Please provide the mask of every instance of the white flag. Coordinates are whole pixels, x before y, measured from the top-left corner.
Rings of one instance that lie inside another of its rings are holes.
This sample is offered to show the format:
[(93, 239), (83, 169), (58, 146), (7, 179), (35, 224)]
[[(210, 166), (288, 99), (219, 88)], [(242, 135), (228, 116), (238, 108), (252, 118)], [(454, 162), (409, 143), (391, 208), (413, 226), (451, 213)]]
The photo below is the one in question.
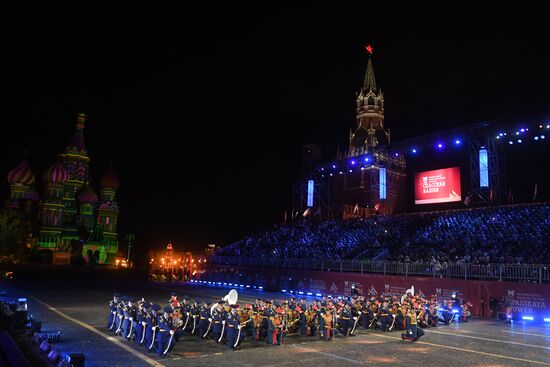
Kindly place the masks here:
[(357, 202), (356, 204), (353, 211), (354, 214), (358, 212), (359, 211), (359, 207)]
[(534, 188), (533, 202), (535, 202), (537, 200), (538, 194), (538, 185), (536, 182)]

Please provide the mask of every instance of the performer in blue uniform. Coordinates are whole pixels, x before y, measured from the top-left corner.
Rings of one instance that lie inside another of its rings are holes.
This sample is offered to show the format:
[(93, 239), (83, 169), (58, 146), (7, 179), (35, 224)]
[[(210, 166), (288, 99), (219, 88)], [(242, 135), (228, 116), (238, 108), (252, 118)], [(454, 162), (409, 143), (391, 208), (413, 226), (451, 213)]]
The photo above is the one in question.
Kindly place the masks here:
[(227, 334), (226, 343), (227, 347), (232, 349), (236, 349), (245, 338), (245, 332), (241, 328), (241, 323), (240, 318), (237, 312), (238, 305), (231, 305), (231, 312), (227, 316), (226, 320)]

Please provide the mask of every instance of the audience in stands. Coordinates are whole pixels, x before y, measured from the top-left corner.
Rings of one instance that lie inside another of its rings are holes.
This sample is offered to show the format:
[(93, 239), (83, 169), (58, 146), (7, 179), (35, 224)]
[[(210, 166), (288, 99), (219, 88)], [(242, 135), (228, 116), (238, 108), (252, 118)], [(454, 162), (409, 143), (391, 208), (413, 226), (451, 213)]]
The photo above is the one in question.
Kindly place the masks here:
[(228, 256), (299, 258), (337, 260), (342, 259), (365, 258), (369, 250), (387, 250), (386, 260), (413, 263), (430, 263), (435, 271), (443, 271), (447, 265), (459, 263), (482, 264), (496, 263), (519, 264), (550, 264), (550, 204), (533, 204), (408, 214), (349, 220), (331, 220), (318, 223), (302, 223), (276, 226), (271, 230), (262, 232), (220, 250), (217, 254)]

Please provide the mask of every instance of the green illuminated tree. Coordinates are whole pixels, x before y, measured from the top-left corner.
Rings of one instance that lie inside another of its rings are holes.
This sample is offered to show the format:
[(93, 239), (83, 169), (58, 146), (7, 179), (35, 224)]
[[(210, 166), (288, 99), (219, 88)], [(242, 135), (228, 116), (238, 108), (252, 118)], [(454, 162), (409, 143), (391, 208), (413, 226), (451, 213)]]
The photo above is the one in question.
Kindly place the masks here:
[(11, 210), (2, 209), (0, 212), (0, 259), (4, 261), (9, 259), (14, 260), (19, 260), (22, 256), (24, 251), (23, 246), (25, 235), (25, 226), (24, 221), (21, 215)]

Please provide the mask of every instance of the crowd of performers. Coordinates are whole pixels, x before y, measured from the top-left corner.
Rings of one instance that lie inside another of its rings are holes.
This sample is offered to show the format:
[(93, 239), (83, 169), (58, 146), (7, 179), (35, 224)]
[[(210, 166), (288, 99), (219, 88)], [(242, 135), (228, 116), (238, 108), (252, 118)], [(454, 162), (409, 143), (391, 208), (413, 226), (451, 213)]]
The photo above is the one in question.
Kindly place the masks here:
[(230, 305), (222, 299), (213, 303), (209, 301), (192, 300), (185, 296), (180, 300), (174, 292), (163, 309), (159, 304), (152, 304), (142, 299), (138, 301), (115, 294), (109, 303), (110, 311), (107, 327), (114, 333), (144, 346), (147, 351), (156, 353), (161, 357), (166, 356), (178, 340), (185, 335), (193, 335), (202, 339), (210, 339), (236, 350), (245, 339), (262, 340), (271, 345), (282, 345), (287, 334), (299, 334), (305, 337), (318, 337), (325, 340), (331, 340), (337, 332), (343, 336), (355, 336), (359, 327), (367, 329), (377, 329), (383, 332), (402, 330), (402, 340), (417, 341), (424, 333), (422, 329), (450, 323), (459, 317), (461, 321), (468, 321), (470, 303), (461, 304), (455, 297), (438, 302), (435, 297), (428, 299), (416, 296), (409, 292), (399, 298), (377, 297), (368, 298), (359, 296), (342, 299), (327, 297), (312, 301), (293, 298), (279, 302), (270, 300), (258, 299), (253, 303), (240, 306), (236, 304)]

